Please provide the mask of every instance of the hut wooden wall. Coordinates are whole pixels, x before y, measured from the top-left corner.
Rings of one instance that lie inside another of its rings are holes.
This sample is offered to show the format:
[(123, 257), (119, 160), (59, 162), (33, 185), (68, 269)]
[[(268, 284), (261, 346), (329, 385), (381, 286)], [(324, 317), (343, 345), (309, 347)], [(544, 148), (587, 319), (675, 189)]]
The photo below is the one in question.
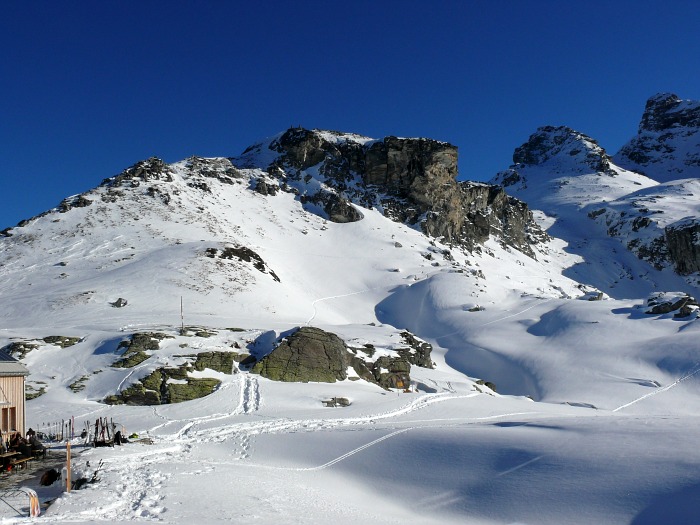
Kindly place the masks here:
[(24, 435), (25, 429), (25, 378), (22, 376), (0, 376), (0, 399), (2, 410), (2, 416), (0, 419), (0, 427), (4, 433), (10, 430), (14, 429), (20, 432)]

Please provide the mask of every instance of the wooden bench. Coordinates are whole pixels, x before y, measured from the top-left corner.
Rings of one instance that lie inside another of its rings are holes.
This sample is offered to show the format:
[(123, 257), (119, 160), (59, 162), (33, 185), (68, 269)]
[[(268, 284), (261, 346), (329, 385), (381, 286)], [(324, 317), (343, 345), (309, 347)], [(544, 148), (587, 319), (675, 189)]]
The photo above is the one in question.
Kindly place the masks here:
[(13, 470), (21, 468), (26, 468), (28, 464), (33, 458), (26, 457), (28, 458), (24, 458), (13, 460), (10, 463), (10, 464)]

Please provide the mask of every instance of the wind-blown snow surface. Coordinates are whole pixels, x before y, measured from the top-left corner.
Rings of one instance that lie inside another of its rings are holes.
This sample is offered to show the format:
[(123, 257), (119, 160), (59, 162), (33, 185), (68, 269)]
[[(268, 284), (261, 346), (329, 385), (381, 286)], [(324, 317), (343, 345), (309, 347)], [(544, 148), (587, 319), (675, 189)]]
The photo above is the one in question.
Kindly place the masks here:
[[(558, 239), (540, 248), (536, 261), (490, 241), (481, 253), (467, 254), (435, 244), (418, 232), (363, 208), (360, 222), (335, 225), (303, 210), (292, 194), (258, 195), (248, 185), (259, 172), (245, 170), (239, 183), (225, 186), (211, 180), (212, 192), (194, 193), (188, 185), (186, 163), (175, 164), (173, 202), (158, 207), (128, 195), (117, 203), (99, 197), (107, 189), (94, 190), (92, 206), (46, 215), (13, 232), (1, 245), (0, 290), (2, 297), (0, 344), (57, 334), (83, 338), (66, 349), (44, 344), (23, 358), (30, 370), (29, 383), (46, 387), (46, 394), (28, 402), (28, 425), (74, 416), (78, 424), (105, 416), (155, 443), (83, 450), (74, 462), (86, 472), (104, 460), (100, 482), (58, 498), (43, 518), (51, 522), (276, 523), (621, 523), (698, 522), (699, 512), (700, 353), (696, 320), (644, 314), (646, 293), (659, 288), (697, 292), (667, 272), (656, 272), (621, 249), (613, 256), (603, 234), (590, 229), (587, 240), (607, 251), (577, 249)], [(411, 368), (414, 393), (387, 391), (362, 381), (298, 384), (276, 383), (244, 371), (231, 375), (207, 371), (198, 374), (222, 380), (220, 388), (208, 397), (179, 404), (144, 407), (102, 405), (101, 400), (146, 374), (148, 368), (112, 369), (119, 342), (135, 331), (157, 330), (174, 336), (152, 355), (162, 364), (177, 362), (178, 354), (251, 345), (301, 325), (314, 325), (336, 333), (352, 346), (392, 347), (404, 327), (434, 345), (435, 369)], [(243, 261), (210, 259), (206, 249), (239, 244), (253, 249), (265, 262), (264, 272)], [(187, 325), (207, 326), (217, 333), (207, 339), (179, 336), (181, 297)], [(349, 408), (325, 408), (320, 401), (336, 396), (350, 399)], [(76, 393), (66, 386), (86, 376), (85, 389)], [(596, 286), (607, 294), (602, 301), (587, 301)], [(475, 383), (477, 377), (495, 383), (499, 394)], [(567, 203), (559, 203), (560, 218), (575, 217)], [(624, 265), (647, 277), (617, 276)], [(124, 309), (109, 306), (121, 296), (129, 301)]]

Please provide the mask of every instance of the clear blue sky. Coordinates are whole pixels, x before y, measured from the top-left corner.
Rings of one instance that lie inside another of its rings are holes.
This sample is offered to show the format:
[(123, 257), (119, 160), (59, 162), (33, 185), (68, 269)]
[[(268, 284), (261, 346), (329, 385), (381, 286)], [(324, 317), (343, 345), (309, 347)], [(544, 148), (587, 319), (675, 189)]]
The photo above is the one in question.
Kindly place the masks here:
[(666, 90), (688, 99), (700, 99), (700, 3), (696, 1), (599, 1), (571, 2), (562, 0), (474, 1), (404, 0), (244, 1), (8, 1), (0, 5), (0, 179), (2, 186), (0, 229), (56, 206), (64, 197), (90, 189), (141, 159), (156, 155), (170, 163), (191, 156), (235, 156), (254, 141), (295, 125), (355, 132), (377, 138), (389, 135), (431, 137), (459, 146), (461, 179), (486, 180), (510, 164), (513, 150), (541, 125), (567, 125), (594, 137), (612, 154), (635, 133), (647, 97)]

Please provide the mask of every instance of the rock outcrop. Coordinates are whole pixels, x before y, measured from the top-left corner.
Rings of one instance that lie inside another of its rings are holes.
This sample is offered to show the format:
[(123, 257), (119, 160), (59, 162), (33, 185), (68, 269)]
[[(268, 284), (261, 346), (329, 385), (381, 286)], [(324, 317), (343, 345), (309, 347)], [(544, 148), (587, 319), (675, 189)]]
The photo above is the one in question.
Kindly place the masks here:
[(410, 371), (412, 365), (430, 368), (434, 367), (431, 357), (432, 346), (406, 331), (400, 334), (405, 346), (396, 348), (389, 352), (385, 350), (379, 356), (376, 349), (371, 343), (359, 348), (350, 348), (335, 334), (313, 327), (303, 327), (281, 341), (276, 348), (253, 364), (251, 371), (273, 380), (291, 382), (334, 382), (348, 379), (348, 369), (352, 369), (357, 377), (385, 388), (397, 388), (404, 389), (410, 386)]
[[(312, 203), (323, 210), (327, 219), (336, 222), (353, 222), (362, 219), (362, 215), (354, 205), (377, 208), (393, 220), (411, 225), (419, 225), (424, 232), (449, 244), (462, 246), (471, 251), (493, 234), (501, 241), (532, 256), (532, 245), (546, 238), (533, 219), (530, 211), (524, 203), (506, 195), (502, 188), (483, 184), (457, 181), (457, 148), (450, 144), (434, 140), (387, 137), (381, 140), (372, 140), (354, 135), (325, 131), (291, 128), (268, 143), (262, 143), (248, 148), (240, 158), (231, 160), (240, 167), (265, 169), (270, 176), (278, 178), (280, 189), (297, 194), (303, 203)], [(270, 150), (276, 154), (273, 161), (266, 166), (260, 166), (261, 159), (268, 158)]]
[(613, 159), (616, 164), (627, 169), (644, 174), (660, 182), (700, 176), (700, 101), (681, 100), (676, 94), (662, 93), (650, 98), (647, 102), (638, 130), (638, 134), (620, 149)]
[(679, 292), (656, 292), (647, 299), (647, 308), (646, 313), (653, 315), (663, 315), (675, 312), (674, 317), (681, 318), (690, 316), (693, 313), (698, 311), (698, 302), (691, 296), (685, 293)]
[(658, 269), (671, 267), (680, 275), (689, 275), (700, 271), (700, 220), (697, 216), (697, 195), (700, 190), (700, 179), (685, 179), (656, 185), (633, 193), (616, 200), (605, 203), (605, 207), (595, 208), (589, 212), (588, 216), (606, 227), (609, 235), (620, 238), (631, 251)]
[(674, 265), (675, 271), (681, 275), (688, 275), (696, 272), (700, 272), (700, 219), (695, 219), (684, 222), (686, 223), (667, 227), (663, 230), (669, 257)]
[(347, 357), (348, 351), (346, 345), (337, 335), (312, 327), (303, 327), (284, 340), (269, 354), (264, 357), (253, 366), (251, 371), (273, 380), (289, 382), (330, 382), (341, 381), (347, 378)]
[(155, 370), (145, 377), (117, 394), (109, 396), (104, 400), (105, 403), (115, 405), (121, 404), (132, 405), (157, 405), (178, 403), (207, 396), (213, 392), (221, 384), (219, 380), (211, 378), (194, 378), (189, 376), (190, 364), (177, 368), (162, 367)]

